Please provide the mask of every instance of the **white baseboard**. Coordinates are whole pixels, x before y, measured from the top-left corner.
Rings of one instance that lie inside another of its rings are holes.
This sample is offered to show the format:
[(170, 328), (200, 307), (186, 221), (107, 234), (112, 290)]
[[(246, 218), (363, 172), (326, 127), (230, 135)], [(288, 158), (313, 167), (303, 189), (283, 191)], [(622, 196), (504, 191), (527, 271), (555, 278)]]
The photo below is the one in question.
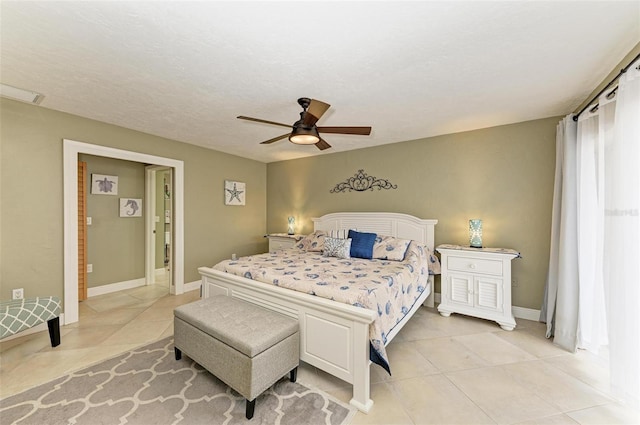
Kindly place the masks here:
[(512, 312), (514, 317), (534, 321), (539, 321), (540, 315), (540, 310), (538, 310), (516, 306), (512, 306)]
[[(540, 310), (538, 310), (516, 306), (512, 306), (512, 313), (514, 317), (523, 319), (527, 320), (538, 321), (540, 316)], [(441, 297), (441, 293), (434, 293), (434, 299), (435, 303), (440, 303)]]
[(199, 290), (201, 286), (202, 282), (202, 280), (198, 280), (196, 281), (185, 283), (183, 285), (184, 292), (187, 292), (195, 290)]
[(123, 290), (135, 288), (146, 285), (145, 278), (137, 279), (115, 283), (111, 284), (103, 285), (87, 289), (87, 296), (90, 297), (106, 294)]
[[(40, 332), (46, 331), (48, 336), (48, 328), (47, 321), (38, 325), (20, 332), (11, 336), (6, 337), (1, 341), (8, 341), (17, 338)], [(59, 322), (60, 326), (64, 326), (64, 313), (61, 313), (59, 317)]]

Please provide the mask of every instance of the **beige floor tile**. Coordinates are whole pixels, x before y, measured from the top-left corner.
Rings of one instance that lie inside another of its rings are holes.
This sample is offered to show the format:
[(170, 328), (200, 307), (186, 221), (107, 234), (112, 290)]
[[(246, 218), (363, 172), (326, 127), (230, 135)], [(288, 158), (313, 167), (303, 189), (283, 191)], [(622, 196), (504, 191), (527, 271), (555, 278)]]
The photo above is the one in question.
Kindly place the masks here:
[(118, 291), (115, 293), (107, 294), (91, 297), (81, 303), (97, 312), (102, 312), (118, 308), (133, 307), (142, 307), (147, 305), (139, 299)]
[(160, 285), (149, 285), (122, 291), (126, 294), (133, 297), (144, 300), (157, 299), (161, 298), (169, 294), (168, 288)]
[(167, 295), (157, 300), (153, 305), (158, 307), (163, 306), (171, 306), (175, 307), (195, 301), (200, 300), (199, 290), (193, 290), (180, 295)]
[(314, 367), (302, 361), (301, 360), (298, 367), (297, 376), (297, 381), (303, 385), (313, 386), (313, 383), (317, 381), (317, 369)]
[(80, 359), (79, 363), (82, 363), (82, 367), (78, 370), (88, 367), (100, 362), (117, 356), (125, 352), (138, 348), (141, 344), (135, 343), (137, 344), (119, 345), (111, 345), (94, 347), (86, 352), (86, 354)]
[(596, 425), (623, 424), (636, 425), (640, 424), (640, 411), (615, 403), (594, 407), (573, 412), (567, 413), (567, 415), (577, 422), (584, 425)]
[(0, 381), (2, 384), (0, 387), (0, 397), (5, 397), (27, 389), (42, 383), (47, 382), (60, 376), (81, 366), (80, 361), (92, 348), (84, 348), (75, 350), (55, 351), (32, 354), (23, 359), (17, 366), (7, 373), (0, 373)]
[(567, 351), (553, 344), (552, 340), (537, 336), (536, 334), (529, 329), (517, 329), (510, 332), (503, 332), (497, 333), (494, 335), (538, 358), (549, 357), (567, 354)]
[(102, 342), (100, 344), (101, 346), (108, 345), (113, 345), (142, 344), (146, 342), (151, 342), (160, 339), (160, 337), (169, 326), (172, 325), (172, 319), (164, 319), (166, 320), (154, 321), (134, 321), (124, 326)]
[(398, 400), (415, 424), (491, 424), (496, 423), (450, 381), (444, 375), (440, 374), (389, 382), (388, 384), (393, 390)]
[(512, 344), (500, 338), (494, 333), (477, 333), (477, 334), (458, 336), (451, 338), (455, 341), (460, 343), (488, 363), (492, 365), (497, 365), (535, 359), (535, 356), (532, 355)]
[(534, 420), (532, 420), (521, 422), (514, 425), (577, 425), (578, 423), (565, 414), (561, 414), (542, 418), (538, 418)]
[(424, 308), (420, 308), (421, 316), (412, 318), (406, 326), (401, 330), (399, 334), (404, 341), (427, 339), (471, 334), (481, 332), (489, 332), (500, 331), (498, 325), (494, 322), (476, 318), (454, 314), (448, 317), (441, 316), (435, 309)]
[(18, 352), (24, 356), (36, 352), (50, 344), (50, 338), (47, 330), (25, 335), (18, 334), (18, 336), (12, 339), (0, 341), (0, 363), (5, 359), (4, 354), (11, 352)]
[(522, 330), (526, 329), (533, 332), (537, 335), (543, 337), (546, 333), (547, 324), (545, 323), (518, 318), (516, 318), (516, 329)]
[(140, 314), (136, 318), (136, 320), (145, 321), (151, 321), (164, 320), (167, 318), (173, 318), (173, 312), (176, 307), (170, 306), (156, 306), (155, 304), (150, 307), (146, 309)]
[(375, 382), (402, 379), (425, 375), (440, 373), (439, 369), (423, 356), (419, 352), (414, 341), (400, 342), (394, 340), (386, 347), (389, 363), (391, 365), (391, 376), (382, 367), (371, 365), (372, 383), (375, 375)]
[(500, 424), (510, 424), (549, 416), (561, 413), (559, 409), (546, 402), (532, 391), (520, 384), (500, 367), (490, 367), (477, 369), (446, 373), (445, 375), (476, 404), (495, 421)]
[(488, 366), (488, 362), (481, 358), (458, 341), (453, 338), (447, 337), (416, 341), (415, 346), (416, 350), (441, 371), (453, 371)]
[(58, 347), (52, 348), (50, 346), (44, 347), (40, 352), (54, 350), (60, 351), (73, 350), (81, 348), (93, 347), (99, 344), (121, 329), (121, 325), (111, 325), (109, 326), (83, 327), (71, 329), (63, 335), (61, 337), (61, 343)]
[[(411, 418), (402, 406), (399, 400), (386, 383), (379, 383), (371, 386), (371, 398), (375, 401), (369, 413), (357, 412), (352, 420), (351, 425), (413, 425), (414, 423)], [(339, 389), (328, 393), (347, 404), (353, 395), (350, 389)]]
[(605, 394), (611, 394), (610, 389), (609, 373), (608, 368), (603, 365), (598, 358), (579, 349), (575, 354), (569, 353), (559, 356), (543, 359), (543, 361), (565, 372), (570, 375), (595, 388)]
[(109, 309), (98, 314), (85, 315), (80, 313), (79, 319), (75, 327), (81, 328), (106, 326), (113, 325), (123, 325), (130, 322), (147, 309), (147, 307), (124, 307), (122, 308)]
[(324, 391), (330, 391), (342, 388), (352, 388), (351, 384), (348, 383), (325, 372), (308, 365), (305, 365), (310, 369), (300, 368), (299, 366), (298, 377), (298, 381), (304, 385), (306, 384)]
[(572, 411), (609, 403), (613, 401), (595, 389), (564, 372), (542, 361), (533, 361), (507, 365), (503, 365), (502, 369), (523, 386), (529, 389), (541, 398), (564, 412)]

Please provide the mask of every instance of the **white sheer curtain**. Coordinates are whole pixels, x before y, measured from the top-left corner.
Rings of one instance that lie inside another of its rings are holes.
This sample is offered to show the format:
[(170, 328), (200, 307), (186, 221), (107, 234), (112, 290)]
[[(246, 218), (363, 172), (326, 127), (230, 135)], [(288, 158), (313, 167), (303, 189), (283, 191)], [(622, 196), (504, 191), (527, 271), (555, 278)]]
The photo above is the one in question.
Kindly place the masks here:
[(557, 125), (556, 140), (556, 160), (549, 271), (545, 291), (545, 302), (542, 307), (540, 320), (547, 323), (547, 337), (554, 336), (554, 342), (572, 352), (576, 350), (578, 314), (578, 270), (577, 247), (577, 191), (576, 154), (577, 150), (576, 125), (571, 116), (567, 116)]
[(620, 78), (615, 110), (614, 124), (612, 130), (612, 142), (605, 146), (605, 211), (604, 234), (605, 257), (604, 268), (605, 284), (608, 289), (608, 303), (610, 370), (611, 385), (615, 395), (625, 400), (636, 408), (640, 408), (640, 68), (640, 59)]
[(603, 270), (604, 248), (604, 214), (606, 193), (604, 189), (605, 173), (608, 168), (605, 164), (605, 145), (611, 145), (613, 122), (615, 107), (614, 95), (608, 100), (605, 93), (599, 100), (597, 110), (583, 113), (578, 121), (577, 138), (577, 165), (578, 206), (577, 210), (578, 244), (579, 305), (577, 337), (577, 347), (587, 349), (597, 354), (601, 346), (608, 345), (605, 291)]
[(571, 351), (581, 348), (598, 353), (602, 347), (608, 346), (613, 394), (640, 409), (640, 61), (636, 61), (619, 80), (617, 89), (606, 92), (598, 100), (598, 107), (581, 114), (576, 127), (570, 115), (558, 125), (556, 168), (550, 262), (541, 320), (547, 323), (547, 337), (554, 335), (554, 342)]

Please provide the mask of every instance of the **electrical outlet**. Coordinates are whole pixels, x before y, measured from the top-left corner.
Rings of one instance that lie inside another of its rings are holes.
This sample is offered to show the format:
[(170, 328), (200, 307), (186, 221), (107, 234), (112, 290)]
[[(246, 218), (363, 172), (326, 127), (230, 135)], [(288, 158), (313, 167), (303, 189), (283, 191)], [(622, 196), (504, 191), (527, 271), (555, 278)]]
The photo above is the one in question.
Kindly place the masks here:
[(93, 269), (93, 265), (91, 264), (87, 264), (87, 273), (92, 273)]
[(12, 299), (15, 300), (23, 299), (24, 297), (24, 289), (22, 288), (12, 289)]
[(512, 281), (512, 287), (518, 287), (518, 281), (514, 279)]
[(86, 222), (87, 226), (93, 225), (92, 224), (92, 217), (86, 217)]

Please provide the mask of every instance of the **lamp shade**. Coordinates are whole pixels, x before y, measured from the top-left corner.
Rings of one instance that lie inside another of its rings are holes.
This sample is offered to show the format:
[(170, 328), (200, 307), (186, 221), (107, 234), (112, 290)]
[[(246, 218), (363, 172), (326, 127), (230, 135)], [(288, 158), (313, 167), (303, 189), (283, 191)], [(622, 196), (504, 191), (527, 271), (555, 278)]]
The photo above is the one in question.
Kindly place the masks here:
[(295, 219), (293, 216), (289, 216), (288, 219), (288, 223), (287, 232), (289, 235), (293, 235), (295, 232)]
[(320, 138), (317, 130), (315, 126), (310, 128), (302, 126), (298, 126), (293, 128), (293, 130), (289, 137), (290, 142), (297, 144), (308, 145), (315, 144), (320, 141)]
[(482, 248), (482, 236), (483, 232), (482, 227), (482, 219), (469, 219), (469, 230), (470, 246), (474, 248)]

